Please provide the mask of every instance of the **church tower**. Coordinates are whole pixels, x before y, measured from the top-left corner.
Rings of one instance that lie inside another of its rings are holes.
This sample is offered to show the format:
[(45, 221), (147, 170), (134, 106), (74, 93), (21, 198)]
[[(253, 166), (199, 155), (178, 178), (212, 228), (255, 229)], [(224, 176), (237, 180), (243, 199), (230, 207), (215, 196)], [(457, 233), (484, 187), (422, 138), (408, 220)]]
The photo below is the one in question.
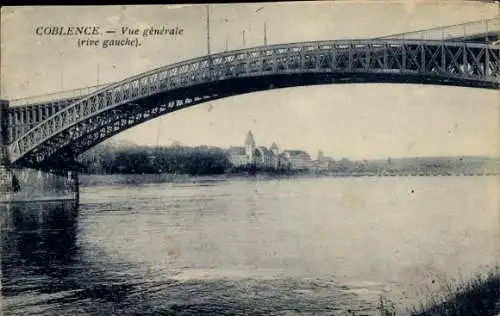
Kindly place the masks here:
[(247, 156), (248, 156), (250, 165), (255, 163), (254, 150), (255, 152), (255, 141), (253, 135), (251, 131), (250, 130), (247, 134), (245, 142), (245, 151)]

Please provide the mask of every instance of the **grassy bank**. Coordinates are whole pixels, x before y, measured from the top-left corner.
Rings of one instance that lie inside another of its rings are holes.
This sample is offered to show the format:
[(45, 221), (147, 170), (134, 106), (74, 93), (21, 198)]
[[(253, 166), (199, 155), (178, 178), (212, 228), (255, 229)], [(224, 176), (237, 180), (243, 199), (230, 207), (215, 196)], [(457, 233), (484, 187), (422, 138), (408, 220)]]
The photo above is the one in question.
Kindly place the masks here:
[(494, 316), (500, 315), (500, 267), (497, 267), (486, 273), (482, 273), (478, 274), (469, 280), (460, 282), (455, 284), (449, 283), (444, 284), (444, 292), (440, 294), (431, 294), (422, 298), (420, 303), (416, 306), (410, 307), (404, 312), (396, 311), (394, 304), (387, 299), (381, 299), (379, 307), (380, 315), (385, 316), (407, 315), (418, 316)]

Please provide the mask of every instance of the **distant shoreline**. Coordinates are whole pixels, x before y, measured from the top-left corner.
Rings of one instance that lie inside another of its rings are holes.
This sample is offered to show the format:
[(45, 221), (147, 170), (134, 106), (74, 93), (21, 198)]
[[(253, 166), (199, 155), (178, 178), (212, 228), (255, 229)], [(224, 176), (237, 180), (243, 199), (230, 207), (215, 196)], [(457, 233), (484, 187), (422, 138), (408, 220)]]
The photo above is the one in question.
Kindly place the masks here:
[[(207, 146), (199, 146), (195, 147), (179, 146), (161, 147), (121, 146), (100, 145), (82, 155), (78, 161), (81, 171), (88, 174), (157, 174), (224, 175), (238, 176), (255, 174), (275, 177), (304, 176), (317, 175), (339, 177), (378, 176), (418, 176), (476, 175), (500, 173), (500, 158), (484, 156), (427, 156), (357, 160), (327, 157), (319, 153), (317, 159), (312, 159), (304, 152), (305, 157), (287, 158), (282, 161), (267, 160), (256, 163), (250, 164), (245, 155), (235, 160), (229, 149)], [(301, 172), (296, 168), (305, 168)]]

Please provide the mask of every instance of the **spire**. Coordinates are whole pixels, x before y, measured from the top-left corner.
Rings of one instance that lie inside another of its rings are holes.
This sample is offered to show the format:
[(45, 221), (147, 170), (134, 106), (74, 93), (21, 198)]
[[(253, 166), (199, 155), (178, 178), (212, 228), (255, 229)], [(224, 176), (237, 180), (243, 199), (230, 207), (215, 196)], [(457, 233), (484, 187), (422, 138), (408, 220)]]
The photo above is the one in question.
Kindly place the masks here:
[(255, 147), (255, 141), (253, 135), (251, 131), (250, 130), (247, 134), (246, 138), (245, 143), (246, 146), (250, 146)]

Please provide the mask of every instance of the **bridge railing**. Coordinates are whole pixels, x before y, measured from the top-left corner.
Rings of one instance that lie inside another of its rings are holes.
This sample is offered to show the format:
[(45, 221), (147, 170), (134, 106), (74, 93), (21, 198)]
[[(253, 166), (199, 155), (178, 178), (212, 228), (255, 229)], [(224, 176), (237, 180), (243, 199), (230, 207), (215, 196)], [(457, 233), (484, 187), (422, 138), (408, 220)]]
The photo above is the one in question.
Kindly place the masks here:
[(492, 19), (488, 19), (470, 22), (449, 26), (444, 26), (421, 30), (396, 34), (389, 35), (381, 37), (377, 37), (376, 39), (404, 39), (427, 40), (436, 40), (465, 39), (482, 34), (490, 36), (493, 33), (500, 33), (500, 18), (494, 18)]
[(96, 85), (82, 88), (67, 90), (62, 91), (48, 94), (39, 95), (27, 97), (14, 99), (9, 100), (9, 106), (12, 107), (20, 106), (24, 106), (32, 104), (42, 104), (52, 102), (58, 102), (69, 99), (74, 99), (83, 97), (92, 93), (111, 84), (108, 83), (106, 84)]

